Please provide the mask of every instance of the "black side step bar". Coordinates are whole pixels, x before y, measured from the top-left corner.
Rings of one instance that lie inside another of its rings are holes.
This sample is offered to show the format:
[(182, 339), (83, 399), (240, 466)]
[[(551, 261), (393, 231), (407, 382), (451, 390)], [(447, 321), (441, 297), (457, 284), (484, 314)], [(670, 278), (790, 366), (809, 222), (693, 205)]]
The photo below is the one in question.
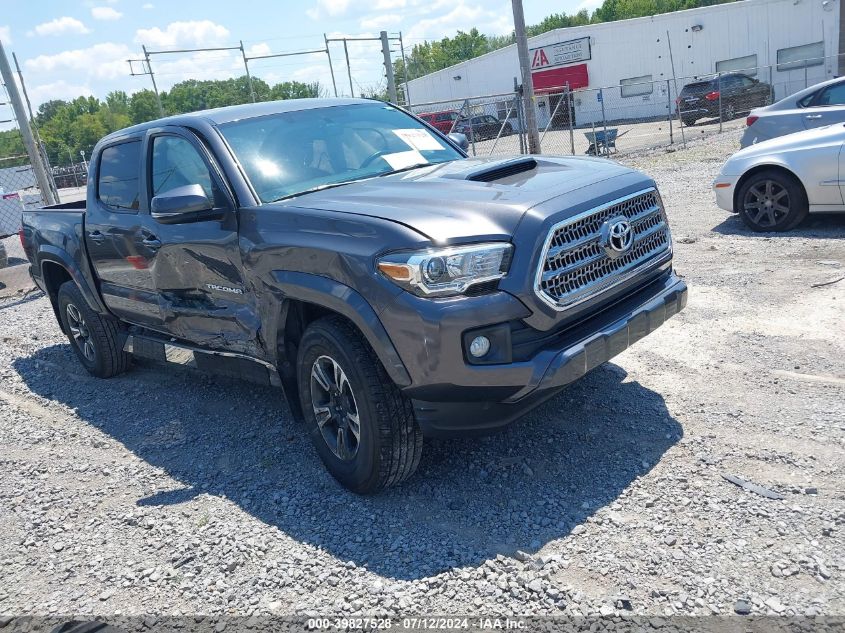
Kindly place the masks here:
[(123, 351), (144, 358), (160, 362), (171, 363), (194, 368), (214, 374), (243, 379), (259, 384), (282, 387), (281, 379), (275, 367), (270, 363), (239, 353), (203, 349), (152, 336), (133, 333), (126, 335)]

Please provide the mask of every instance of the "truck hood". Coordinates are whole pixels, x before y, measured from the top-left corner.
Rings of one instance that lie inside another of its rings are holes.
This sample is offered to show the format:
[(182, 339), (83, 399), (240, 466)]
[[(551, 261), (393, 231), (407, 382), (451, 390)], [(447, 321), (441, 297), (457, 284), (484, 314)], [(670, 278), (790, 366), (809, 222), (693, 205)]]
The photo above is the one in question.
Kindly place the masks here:
[[(370, 179), (303, 195), (272, 205), (314, 209), (362, 215), (395, 221), (411, 228), (437, 243), (444, 243), (469, 238), (510, 239), (524, 215), (531, 209), (548, 200), (624, 175), (635, 173), (630, 169), (608, 160), (584, 157), (554, 157), (539, 156), (511, 158), (470, 158)], [(557, 206), (557, 211), (567, 207)]]

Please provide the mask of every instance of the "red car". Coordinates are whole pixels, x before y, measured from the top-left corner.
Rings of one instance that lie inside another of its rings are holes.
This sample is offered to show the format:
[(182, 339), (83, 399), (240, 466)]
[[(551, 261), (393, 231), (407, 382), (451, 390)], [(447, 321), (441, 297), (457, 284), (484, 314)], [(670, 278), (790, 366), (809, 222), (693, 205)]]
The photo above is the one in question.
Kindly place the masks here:
[(423, 120), (445, 134), (451, 133), (459, 116), (458, 112), (454, 110), (447, 110), (435, 112), (418, 114), (418, 116)]

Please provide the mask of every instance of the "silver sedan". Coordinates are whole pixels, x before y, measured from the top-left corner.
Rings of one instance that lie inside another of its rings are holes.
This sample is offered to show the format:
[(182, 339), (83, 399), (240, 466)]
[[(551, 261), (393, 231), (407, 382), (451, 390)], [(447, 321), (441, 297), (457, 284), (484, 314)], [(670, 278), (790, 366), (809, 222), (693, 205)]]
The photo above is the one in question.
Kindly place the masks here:
[(840, 179), (840, 172), (845, 174), (845, 157), (842, 150), (845, 143), (845, 124), (839, 124), (805, 131), (762, 142), (738, 151), (723, 166), (713, 185), (719, 207), (738, 214), (751, 229), (757, 231), (784, 231), (797, 227), (811, 212), (845, 211), (845, 180)]
[(841, 122), (845, 122), (845, 78), (838, 78), (819, 83), (783, 99), (771, 105), (752, 110), (747, 119), (747, 127), (741, 141), (741, 148), (788, 134)]

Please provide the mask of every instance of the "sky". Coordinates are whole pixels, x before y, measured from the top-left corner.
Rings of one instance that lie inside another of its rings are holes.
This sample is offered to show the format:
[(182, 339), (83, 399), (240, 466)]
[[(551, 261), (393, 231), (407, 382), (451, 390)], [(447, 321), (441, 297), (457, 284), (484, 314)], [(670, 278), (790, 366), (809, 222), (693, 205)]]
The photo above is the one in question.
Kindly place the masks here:
[[(323, 36), (377, 37), (381, 29), (403, 37), (406, 52), (415, 44), (476, 27), (485, 34), (507, 34), (513, 29), (510, 0), (253, 0), (238, 2), (212, 0), (38, 0), (30, 2), (14, 1), (15, 11), (0, 13), (0, 38), (9, 57), (16, 52), (33, 107), (51, 99), (71, 99), (83, 94), (103, 98), (111, 90), (123, 90), (128, 93), (151, 87), (149, 75), (131, 77), (129, 59), (140, 58), (142, 44), (152, 51), (192, 48), (238, 46), (242, 39), (247, 57), (324, 48)], [(240, 50), (182, 54), (153, 54), (152, 65), (160, 91), (188, 78), (217, 79), (243, 75), (244, 69)], [(330, 91), (331, 78), (325, 53), (250, 61), (250, 72), (272, 84), (289, 80), (318, 81)], [(355, 92), (385, 84), (380, 42), (349, 42), (349, 54)], [(552, 5), (538, 0), (523, 0), (527, 25), (537, 23), (550, 13), (596, 7), (597, 0), (559, 0)], [(350, 94), (342, 42), (329, 44), (339, 96)], [(136, 73), (142, 70), (141, 64), (133, 64)], [(400, 55), (396, 41), (394, 56)]]

